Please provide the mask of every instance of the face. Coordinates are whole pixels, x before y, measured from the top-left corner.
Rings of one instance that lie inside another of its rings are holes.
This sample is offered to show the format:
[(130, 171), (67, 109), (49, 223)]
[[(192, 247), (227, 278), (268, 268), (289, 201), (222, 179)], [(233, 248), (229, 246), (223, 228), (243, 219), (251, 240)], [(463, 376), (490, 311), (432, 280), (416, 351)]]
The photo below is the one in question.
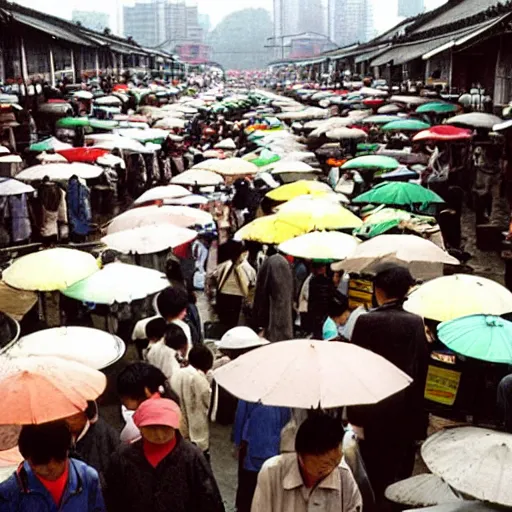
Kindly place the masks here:
[(121, 396), (120, 398), (121, 402), (124, 407), (129, 410), (134, 411), (147, 399), (151, 398), (153, 395), (150, 390), (146, 387), (144, 388), (145, 398), (141, 399), (127, 396)]
[(28, 459), (29, 464), (36, 475), (48, 480), (52, 481), (56, 481), (64, 472), (66, 468), (67, 463), (67, 459), (63, 461), (57, 461), (52, 459), (48, 464), (42, 465), (36, 465), (32, 463), (30, 459)]
[(342, 459), (342, 449), (340, 444), (340, 446), (329, 451), (321, 455), (299, 455), (299, 461), (302, 469), (308, 476), (312, 480), (316, 482), (320, 482), (332, 473), (339, 465)]
[(71, 433), (75, 437), (81, 434), (86, 425), (88, 420), (85, 412), (80, 412), (70, 417), (65, 419)]
[(338, 325), (342, 326), (346, 324), (350, 316), (351, 312), (348, 310), (343, 313), (343, 314), (339, 316), (334, 319), (337, 325)]
[(159, 445), (168, 443), (175, 438), (175, 429), (171, 427), (159, 425), (155, 425), (153, 426), (141, 427), (140, 429), (142, 437), (149, 443)]

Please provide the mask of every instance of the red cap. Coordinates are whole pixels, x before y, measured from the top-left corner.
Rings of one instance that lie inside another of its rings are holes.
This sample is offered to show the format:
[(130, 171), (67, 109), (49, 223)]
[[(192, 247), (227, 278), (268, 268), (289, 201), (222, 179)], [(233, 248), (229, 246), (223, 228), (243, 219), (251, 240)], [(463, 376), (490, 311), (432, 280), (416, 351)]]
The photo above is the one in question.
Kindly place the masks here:
[(134, 423), (138, 428), (158, 425), (171, 427), (176, 429), (180, 427), (181, 412), (179, 406), (172, 400), (161, 398), (148, 399), (140, 405), (133, 416)]

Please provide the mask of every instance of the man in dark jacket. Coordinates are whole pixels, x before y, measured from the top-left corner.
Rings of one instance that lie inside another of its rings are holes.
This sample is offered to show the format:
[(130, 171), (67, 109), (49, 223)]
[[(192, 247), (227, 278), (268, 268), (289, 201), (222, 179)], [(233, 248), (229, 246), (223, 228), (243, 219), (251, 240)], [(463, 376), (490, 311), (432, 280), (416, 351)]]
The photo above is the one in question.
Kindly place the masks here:
[(334, 297), (336, 290), (332, 279), (327, 274), (327, 266), (324, 264), (313, 264), (313, 276), (309, 285), (308, 310), (309, 326), (314, 339), (323, 339), (323, 325), (328, 316), (329, 307)]
[(105, 495), (109, 512), (140, 512), (144, 511), (159, 512), (225, 512), (222, 499), (210, 467), (200, 449), (183, 439), (178, 430), (181, 415), (179, 407), (171, 400), (160, 398), (153, 398), (141, 403), (133, 418), (136, 425), (141, 431), (142, 439), (130, 445), (123, 446), (113, 455), (106, 477), (106, 490)]
[(349, 421), (354, 425), (363, 429), (364, 437), (360, 444), (363, 457), (377, 501), (382, 500), (385, 488), (392, 483), (406, 478), (412, 474), (415, 458), (415, 441), (424, 436), (426, 424), (423, 409), (423, 397), (428, 361), (428, 344), (422, 319), (418, 316), (404, 311), (403, 306), (407, 293), (414, 281), (408, 269), (395, 265), (388, 265), (379, 269), (374, 281), (374, 292), (378, 307), (357, 320), (352, 338), (353, 343), (377, 353), (395, 365), (414, 379), (410, 387), (374, 405), (349, 408)]

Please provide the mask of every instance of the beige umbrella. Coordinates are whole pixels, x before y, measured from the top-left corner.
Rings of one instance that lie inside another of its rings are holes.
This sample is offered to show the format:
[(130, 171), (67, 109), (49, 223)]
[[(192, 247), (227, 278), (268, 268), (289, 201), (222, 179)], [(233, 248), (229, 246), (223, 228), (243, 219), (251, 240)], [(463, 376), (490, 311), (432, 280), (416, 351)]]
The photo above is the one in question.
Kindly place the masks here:
[(182, 198), (193, 194), (188, 190), (182, 186), (174, 184), (170, 185), (164, 186), (158, 186), (148, 190), (145, 192), (138, 198), (134, 202), (135, 205), (139, 205), (148, 202), (161, 200)]
[(224, 160), (216, 159), (212, 159), (206, 160), (194, 166), (192, 170), (200, 169), (214, 172), (223, 176), (241, 176), (257, 174), (259, 170), (257, 166), (252, 163), (239, 158), (229, 158)]
[(512, 487), (510, 483), (512, 479), (512, 434), (474, 427), (460, 427), (442, 431), (428, 438), (422, 447), (421, 454), (428, 468), (435, 474), (442, 478), (453, 488), (460, 492), (479, 500), (512, 508)]
[(475, 512), (492, 512), (503, 511), (503, 508), (494, 506), (478, 501), (459, 501), (426, 508), (412, 509), (403, 512)]
[(362, 130), (354, 128), (339, 127), (331, 130), (326, 133), (327, 138), (331, 140), (339, 141), (346, 140), (364, 140), (368, 137), (366, 133)]
[(264, 346), (240, 357), (214, 372), (217, 383), (241, 400), (275, 406), (292, 407), (307, 409), (321, 407), (325, 409), (353, 405), (374, 404), (406, 388), (413, 381), (410, 377), (379, 355), (351, 344), (311, 340), (291, 340)]
[(275, 164), (268, 165), (268, 168), (272, 174), (302, 173), (313, 173), (317, 171), (313, 167), (306, 163), (301, 161), (280, 161)]
[(389, 500), (395, 503), (415, 507), (424, 506), (432, 506), (455, 501), (457, 502), (461, 500), (453, 491), (447, 483), (437, 476), (432, 474), (420, 474), (391, 485), (385, 490), (385, 497)]
[(172, 178), (170, 183), (188, 186), (192, 186), (196, 185), (201, 186), (213, 186), (223, 184), (224, 180), (222, 176), (209, 170), (195, 169), (190, 169)]

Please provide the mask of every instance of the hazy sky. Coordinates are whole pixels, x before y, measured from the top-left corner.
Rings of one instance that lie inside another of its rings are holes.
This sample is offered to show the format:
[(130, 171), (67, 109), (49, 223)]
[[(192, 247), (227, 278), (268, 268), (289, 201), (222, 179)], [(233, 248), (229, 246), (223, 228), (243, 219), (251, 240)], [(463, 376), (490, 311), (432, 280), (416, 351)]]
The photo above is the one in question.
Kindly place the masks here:
[[(108, 12), (114, 21), (118, 5), (134, 3), (135, 0), (24, 0), (16, 0), (21, 4), (46, 12), (66, 18), (70, 18), (73, 8), (88, 10), (95, 10)], [(262, 7), (271, 10), (273, 0), (197, 0), (188, 3), (197, 3), (201, 12), (209, 14), (214, 25), (218, 23), (222, 18), (231, 12), (250, 7)], [(371, 0), (374, 5), (374, 20), (376, 28), (381, 31), (391, 27), (397, 21), (394, 15), (389, 14), (396, 12), (396, 8), (391, 8), (398, 0)], [(431, 9), (443, 4), (447, 0), (426, 0), (427, 9)]]

